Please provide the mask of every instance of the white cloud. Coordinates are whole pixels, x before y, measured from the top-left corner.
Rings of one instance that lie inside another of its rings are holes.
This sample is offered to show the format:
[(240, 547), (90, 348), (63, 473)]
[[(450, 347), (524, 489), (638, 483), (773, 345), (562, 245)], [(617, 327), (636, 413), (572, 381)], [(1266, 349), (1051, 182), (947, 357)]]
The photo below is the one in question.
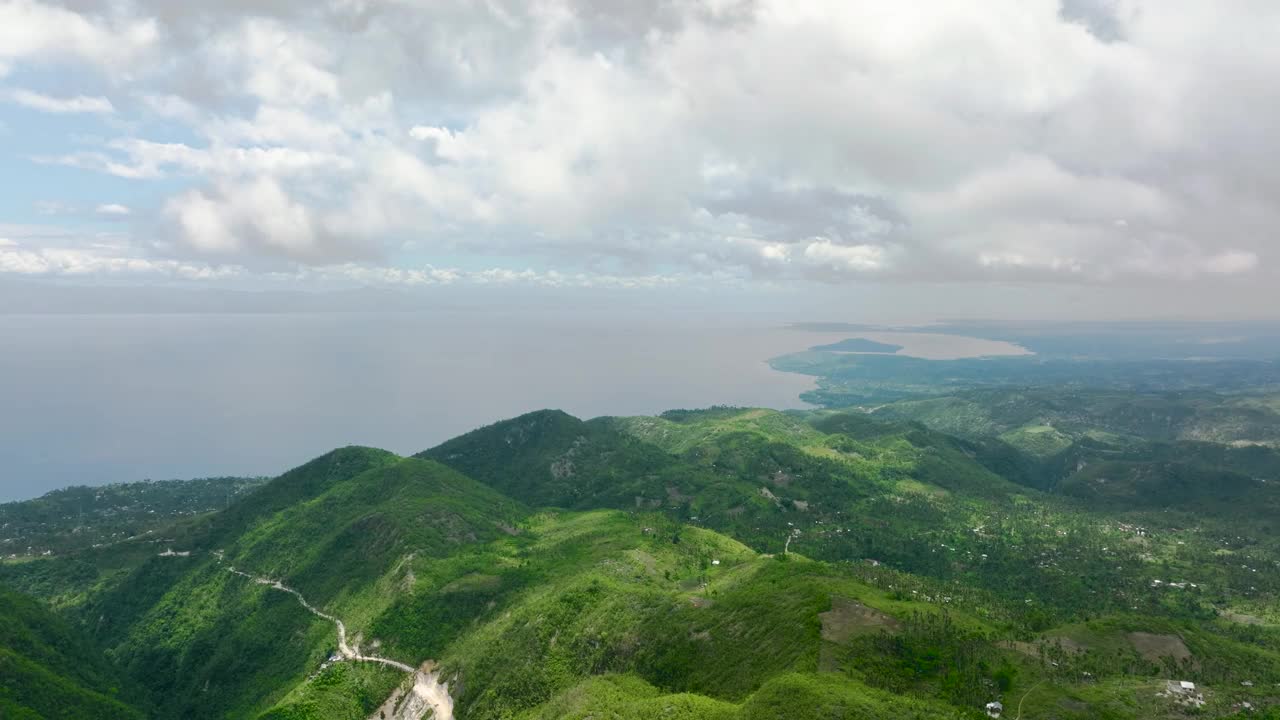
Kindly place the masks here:
[(149, 256), (126, 242), (78, 236), (55, 228), (11, 228), (26, 236), (21, 241), (0, 236), (0, 275), (96, 278), (115, 276), (158, 277), (192, 280), (222, 280), (233, 278), (244, 280), (304, 282), (328, 286), (422, 287), (461, 284), (480, 286), (502, 285), (535, 288), (596, 288), (645, 289), (682, 284), (689, 279), (683, 276), (658, 274), (636, 275), (525, 269), (521, 270), (500, 267), (472, 270), (425, 265), (410, 267), (355, 262), (323, 265), (297, 265), (293, 271), (255, 272), (235, 264), (210, 263)]
[(838, 245), (826, 239), (818, 239), (806, 245), (803, 252), (804, 258), (818, 267), (838, 272), (864, 272), (880, 270), (886, 267), (888, 254), (884, 247), (872, 245), (862, 245), (846, 246)]
[[(873, 0), (788, 0), (640, 2), (607, 7), (575, 0), (528, 3), (307, 3), (277, 0), (252, 18), (207, 1), (193, 9), (144, 0), (83, 13), (27, 0), (0, 0), (0, 65), (93, 60), (123, 72), (74, 85), (104, 95), (62, 99), (32, 94), (48, 107), (116, 109), (122, 136), (36, 158), (142, 182), (177, 177), (187, 185), (158, 204), (166, 235), (155, 243), (176, 257), (207, 257), (246, 265), (296, 263), (385, 283), (445, 282), (426, 271), (371, 265), (411, 242), (419, 253), (537, 256), (539, 266), (609, 268), (597, 273), (496, 269), (456, 278), (479, 283), (602, 283), (656, 277), (655, 270), (776, 280), (1019, 279), (1108, 282), (1134, 277), (1180, 279), (1272, 273), (1265, 244), (1280, 232), (1277, 123), (1280, 119), (1280, 52), (1267, 30), (1280, 20), (1280, 5), (1261, 3), (1209, 8), (1196, 0), (1122, 0), (1112, 3), (1007, 0), (889, 5)], [(152, 51), (164, 62), (137, 62)]]
[(1234, 250), (1217, 254), (1205, 259), (1204, 268), (1207, 272), (1226, 275), (1243, 273), (1251, 271), (1259, 265), (1259, 258), (1257, 254), (1252, 252)]
[(460, 161), (483, 156), (483, 148), (476, 147), (468, 143), (465, 135), (445, 128), (418, 125), (411, 128), (409, 134), (414, 140), (433, 141), (435, 155), (443, 160)]
[(168, 259), (116, 254), (111, 248), (25, 247), (12, 240), (0, 239), (0, 274), (44, 276), (159, 275), (191, 280), (207, 280), (231, 277), (243, 271), (240, 267), (228, 265), (219, 266)]
[(179, 121), (194, 125), (201, 121), (202, 113), (194, 104), (179, 96), (171, 94), (144, 93), (139, 94), (138, 99), (151, 114), (162, 119)]
[(19, 89), (11, 92), (9, 96), (12, 102), (28, 108), (50, 113), (65, 114), (85, 113), (94, 114), (109, 114), (114, 113), (115, 109), (110, 101), (104, 97), (94, 97), (82, 95), (70, 97), (55, 97), (38, 93), (23, 89)]
[(288, 105), (305, 105), (317, 100), (336, 99), (339, 93), (337, 76), (327, 68), (333, 59), (325, 44), (297, 30), (272, 19), (253, 17), (232, 25), (213, 37), (206, 47), (207, 57), (218, 71), (230, 77), (243, 78), (245, 90), (267, 104)]
[(447, 140), (452, 140), (454, 135), (449, 129), (426, 126), (415, 126), (410, 129), (410, 136), (418, 140), (422, 140), (433, 139), (438, 141), (442, 139)]
[(554, 270), (542, 271), (527, 269), (518, 271), (507, 268), (491, 268), (466, 274), (466, 279), (477, 284), (520, 285), (548, 287), (599, 288), (615, 288), (632, 289), (651, 288), (671, 285), (680, 283), (680, 278), (674, 276), (664, 275), (621, 276), (609, 274), (581, 273), (565, 273)]
[(283, 147), (213, 145), (208, 147), (195, 147), (182, 143), (156, 142), (132, 138), (122, 138), (107, 143), (105, 152), (78, 152), (55, 156), (35, 156), (34, 161), (100, 171), (119, 177), (130, 179), (155, 179), (177, 174), (184, 174), (215, 178), (236, 178), (266, 173), (283, 176), (309, 173), (319, 169), (340, 170), (352, 167), (351, 160), (338, 154)]
[(278, 182), (265, 175), (250, 181), (224, 184), (210, 191), (193, 190), (170, 200), (164, 212), (177, 224), (195, 249), (201, 253), (229, 255), (249, 245), (262, 252), (292, 257), (304, 257), (317, 252), (318, 235), (313, 211), (290, 198)]
[(118, 12), (101, 15), (76, 12), (67, 8), (32, 0), (0, 0), (0, 65), (9, 70), (18, 63), (66, 60), (79, 61), (91, 67), (120, 69), (156, 43), (160, 36), (159, 25), (153, 18), (133, 17)]
[(316, 272), (320, 277), (329, 279), (338, 278), (371, 285), (415, 286), (436, 285), (447, 285), (458, 281), (464, 275), (460, 270), (448, 268), (438, 268), (428, 265), (421, 268), (407, 268), (363, 265), (352, 263), (322, 268)]
[(39, 201), (34, 204), (35, 210), (42, 215), (53, 216), (85, 216), (96, 215), (104, 218), (117, 219), (125, 218), (132, 214), (132, 209), (124, 205), (116, 203), (102, 203), (90, 209), (67, 203), (56, 201)]

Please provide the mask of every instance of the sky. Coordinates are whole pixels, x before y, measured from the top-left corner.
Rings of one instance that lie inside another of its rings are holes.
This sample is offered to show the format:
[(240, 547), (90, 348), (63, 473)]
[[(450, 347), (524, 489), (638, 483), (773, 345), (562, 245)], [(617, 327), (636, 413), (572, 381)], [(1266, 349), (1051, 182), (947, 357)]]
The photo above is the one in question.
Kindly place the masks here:
[(853, 0), (0, 0), (0, 297), (53, 297), (80, 286), (166, 289), (146, 302), (159, 311), (183, 292), (391, 290), (463, 297), (551, 291), (633, 305), (673, 296), (804, 312), (855, 305), (863, 316), (908, 307), (910, 316), (1256, 316), (1274, 315), (1280, 202), (1280, 5), (1270, 0), (922, 0), (911, 3)]

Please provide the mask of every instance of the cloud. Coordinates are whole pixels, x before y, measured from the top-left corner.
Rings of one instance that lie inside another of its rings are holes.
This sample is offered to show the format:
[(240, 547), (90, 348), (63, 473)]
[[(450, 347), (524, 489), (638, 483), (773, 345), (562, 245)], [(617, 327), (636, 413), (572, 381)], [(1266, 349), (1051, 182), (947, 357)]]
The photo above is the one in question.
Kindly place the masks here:
[(23, 63), (78, 62), (87, 69), (128, 69), (127, 65), (156, 44), (160, 37), (159, 24), (152, 17), (133, 17), (120, 11), (103, 13), (77, 12), (68, 8), (32, 0), (0, 0), (0, 67), (10, 72), (15, 64)]
[(123, 138), (108, 142), (102, 151), (82, 151), (60, 155), (32, 157), (37, 162), (94, 170), (127, 179), (157, 179), (178, 175), (212, 178), (240, 178), (258, 175), (285, 176), (310, 173), (319, 170), (339, 170), (351, 167), (351, 160), (335, 153), (313, 151), (301, 148), (252, 146), (244, 147), (219, 144), (207, 147), (194, 147), (184, 143), (156, 142), (134, 138)]
[(598, 288), (645, 289), (683, 284), (688, 278), (672, 275), (624, 276), (585, 272), (569, 273), (553, 270), (518, 269), (495, 267), (472, 271), (455, 268), (438, 268), (430, 265), (414, 268), (351, 263), (311, 268), (302, 273), (301, 277), (329, 281), (350, 281), (361, 285), (406, 287), (463, 284), (486, 286), (517, 286), (537, 288)]
[(806, 244), (803, 252), (804, 258), (818, 266), (836, 273), (853, 272), (867, 272), (879, 270), (885, 266), (887, 253), (884, 247), (868, 245), (840, 246), (826, 239), (820, 239)]
[(159, 119), (177, 121), (193, 125), (199, 123), (202, 118), (202, 112), (194, 104), (177, 95), (148, 93), (144, 92), (138, 95), (137, 98), (151, 115)]
[(111, 248), (45, 247), (26, 247), (10, 239), (0, 238), (0, 274), (12, 274), (34, 276), (59, 276), (158, 275), (189, 280), (208, 280), (226, 278), (239, 274), (242, 270), (235, 266), (218, 266), (159, 258), (151, 258), (116, 254)]
[(320, 277), (327, 279), (341, 278), (365, 285), (417, 286), (434, 285), (447, 285), (458, 281), (463, 275), (461, 271), (447, 268), (441, 269), (428, 265), (421, 268), (408, 268), (362, 265), (350, 263), (344, 265), (320, 268), (314, 273)]
[(1066, 20), (1080, 23), (1103, 42), (1115, 42), (1123, 39), (1125, 23), (1120, 16), (1120, 3), (1116, 0), (1061, 0), (1060, 15)]
[[(460, 275), (452, 281), (553, 283), (723, 275), (770, 282), (969, 281), (999, 280), (1104, 283), (1275, 275), (1267, 245), (1280, 233), (1280, 169), (1271, 160), (1280, 150), (1279, 54), (1265, 29), (1280, 21), (1280, 6), (1264, 3), (1210, 7), (1195, 0), (1007, 0), (886, 5), (872, 0), (685, 0), (603, 4), (577, 1), (316, 4), (281, 0), (256, 5), (253, 17), (211, 1), (181, 11), (163, 0), (141, 0), (83, 12), (28, 0), (0, 0), (0, 34), (0, 64), (14, 74), (48, 63), (67, 63), (84, 96), (61, 99), (31, 91), (30, 105), (115, 111), (119, 136), (40, 153), (32, 159), (131, 180), (160, 202), (134, 203), (133, 219), (157, 233), (148, 246), (176, 261), (301, 268), (380, 283), (446, 282), (423, 268), (392, 267), (407, 246), (418, 256), (512, 257), (535, 258), (536, 269)], [(119, 72), (99, 75), (90, 62)]]
[(1211, 273), (1227, 275), (1244, 273), (1255, 269), (1259, 263), (1259, 257), (1255, 253), (1243, 251), (1229, 251), (1214, 255), (1205, 259), (1204, 270)]
[(28, 108), (48, 113), (65, 114), (85, 113), (92, 114), (110, 114), (115, 112), (115, 108), (106, 97), (93, 97), (82, 95), (71, 97), (56, 97), (45, 95), (22, 89), (11, 91), (9, 97), (12, 102)]
[(686, 276), (655, 274), (641, 276), (494, 267), (472, 270), (425, 265), (406, 267), (363, 262), (302, 266), (292, 272), (256, 271), (234, 264), (179, 260), (155, 256), (142, 249), (112, 236), (93, 237), (54, 227), (1, 226), (0, 230), (15, 234), (19, 239), (0, 236), (0, 274), (45, 277), (93, 278), (126, 277), (214, 281), (233, 279), (268, 284), (305, 282), (321, 287), (367, 286), (408, 288), (462, 284), (474, 286), (506, 286), (530, 288), (591, 288), (646, 289), (685, 284), (692, 279)]
[(278, 182), (264, 176), (243, 184), (224, 184), (210, 192), (194, 190), (169, 200), (164, 212), (180, 229), (184, 238), (199, 252), (207, 254), (234, 255), (251, 244), (257, 251), (295, 257), (304, 257), (317, 250), (319, 238), (314, 211), (291, 199)]
[(242, 78), (246, 92), (267, 104), (305, 105), (317, 100), (333, 100), (338, 98), (338, 77), (327, 67), (334, 59), (324, 43), (278, 21), (266, 18), (254, 17), (227, 26), (210, 40), (203, 50), (218, 72), (228, 77)]
[(622, 276), (606, 274), (580, 273), (565, 273), (553, 270), (547, 271), (538, 271), (527, 269), (518, 271), (507, 268), (492, 268), (467, 274), (466, 279), (477, 284), (519, 285), (549, 287), (645, 289), (680, 284), (682, 278), (665, 275)]
[(41, 215), (57, 217), (62, 216), (96, 217), (117, 220), (121, 220), (129, 217), (133, 212), (130, 207), (117, 203), (103, 203), (96, 206), (91, 209), (58, 201), (39, 201), (32, 204), (35, 211)]

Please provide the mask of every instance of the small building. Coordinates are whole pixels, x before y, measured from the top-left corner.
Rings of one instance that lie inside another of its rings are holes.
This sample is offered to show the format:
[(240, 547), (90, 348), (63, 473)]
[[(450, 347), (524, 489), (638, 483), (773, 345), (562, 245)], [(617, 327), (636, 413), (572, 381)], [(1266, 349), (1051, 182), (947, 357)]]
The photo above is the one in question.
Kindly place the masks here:
[(985, 709), (988, 717), (995, 718), (999, 718), (1003, 711), (1003, 706), (1001, 702), (997, 701), (986, 703)]

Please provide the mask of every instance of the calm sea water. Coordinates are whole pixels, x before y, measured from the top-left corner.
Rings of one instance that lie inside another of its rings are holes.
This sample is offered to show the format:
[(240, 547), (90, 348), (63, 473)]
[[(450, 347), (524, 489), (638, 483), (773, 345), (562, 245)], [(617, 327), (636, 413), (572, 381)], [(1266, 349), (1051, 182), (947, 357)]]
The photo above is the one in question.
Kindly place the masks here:
[[(620, 322), (607, 318), (460, 313), (0, 316), (0, 501), (30, 497), (64, 485), (229, 474), (275, 474), (337, 446), (362, 443), (410, 454), (479, 426), (539, 408), (559, 408), (580, 417), (654, 413), (673, 408), (725, 404), (788, 408), (803, 407), (797, 396), (812, 385), (812, 378), (776, 372), (766, 365), (767, 358), (850, 336), (846, 333), (803, 332), (751, 321)], [(1001, 353), (1011, 346), (965, 338), (876, 333), (873, 338), (906, 346), (905, 352), (934, 357)]]

